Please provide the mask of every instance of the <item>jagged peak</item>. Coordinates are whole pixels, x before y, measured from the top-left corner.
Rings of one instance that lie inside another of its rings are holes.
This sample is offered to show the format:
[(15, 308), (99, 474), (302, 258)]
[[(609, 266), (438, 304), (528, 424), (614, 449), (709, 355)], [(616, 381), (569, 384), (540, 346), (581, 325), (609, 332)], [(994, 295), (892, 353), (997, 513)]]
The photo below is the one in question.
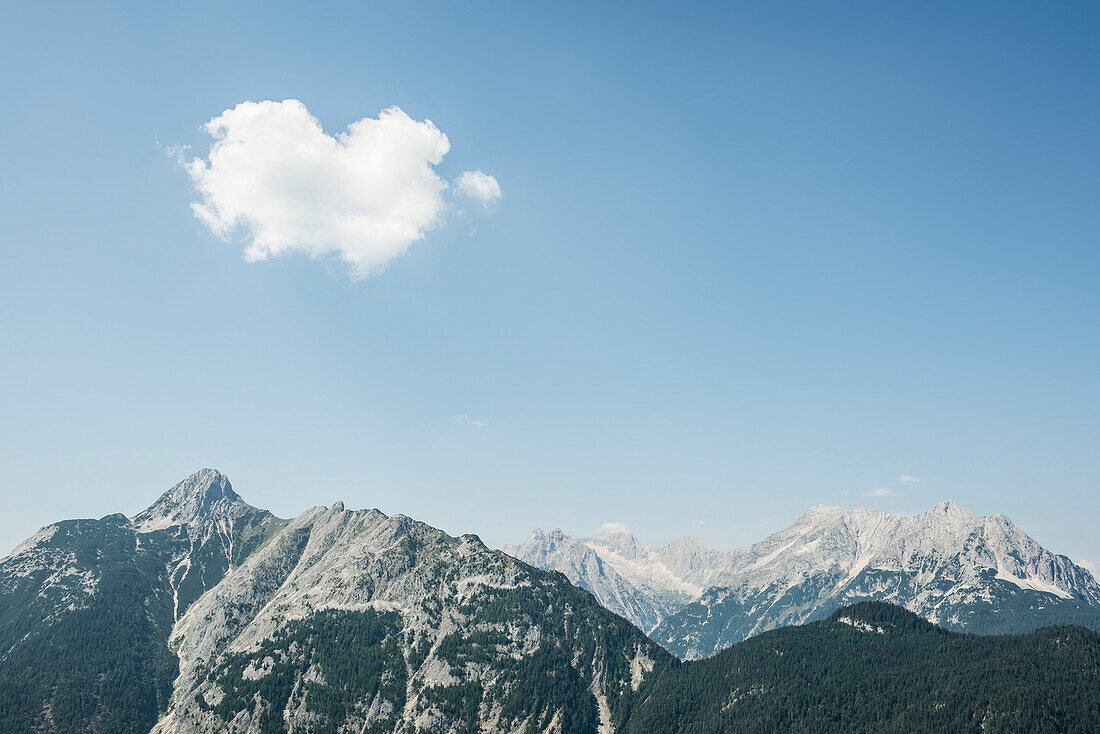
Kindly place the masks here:
[(232, 487), (227, 476), (214, 469), (204, 468), (168, 489), (156, 502), (132, 520), (140, 532), (149, 532), (179, 524), (191, 525), (224, 513), (232, 506), (242, 502)]
[(474, 546), (478, 549), (487, 548), (479, 535), (472, 533), (468, 533), (459, 535), (457, 539), (465, 544)]
[(832, 514), (845, 511), (845, 508), (835, 505), (828, 505), (819, 503), (819, 504), (813, 506), (803, 514), (811, 515), (824, 514)]
[(685, 534), (667, 544), (663, 549), (674, 551), (688, 550), (698, 552), (709, 552), (713, 550), (692, 536)]
[(565, 538), (563, 531), (559, 527), (547, 532), (541, 528), (535, 528), (528, 537), (525, 543), (551, 541), (558, 542)]
[[(839, 506), (819, 504), (814, 506), (802, 514), (795, 523), (801, 523), (834, 519), (841, 520), (857, 517), (875, 518), (880, 517), (909, 517), (922, 516), (934, 519), (945, 517), (961, 520), (975, 520), (979, 517), (968, 510), (954, 500), (948, 499), (935, 505), (925, 512), (912, 515), (904, 513), (890, 513), (866, 507), (861, 505), (850, 509)], [(1002, 515), (992, 516), (997, 519), (1009, 520)]]
[(817, 504), (806, 511), (798, 518), (796, 522), (818, 520), (825, 518), (838, 518), (865, 508), (856, 508), (852, 510), (842, 507), (834, 505)]
[(933, 506), (930, 510), (925, 513), (927, 515), (944, 515), (969, 519), (977, 519), (975, 515), (955, 501), (951, 499), (947, 499)]
[(636, 537), (629, 531), (616, 530), (618, 531), (604, 531), (588, 541), (600, 546), (627, 559), (634, 559), (643, 551), (643, 547)]
[(812, 507), (797, 518), (789, 528), (797, 528), (816, 527), (820, 528), (841, 527), (849, 522), (877, 514), (881, 514), (861, 506), (853, 508), (845, 508), (840, 506), (819, 504)]

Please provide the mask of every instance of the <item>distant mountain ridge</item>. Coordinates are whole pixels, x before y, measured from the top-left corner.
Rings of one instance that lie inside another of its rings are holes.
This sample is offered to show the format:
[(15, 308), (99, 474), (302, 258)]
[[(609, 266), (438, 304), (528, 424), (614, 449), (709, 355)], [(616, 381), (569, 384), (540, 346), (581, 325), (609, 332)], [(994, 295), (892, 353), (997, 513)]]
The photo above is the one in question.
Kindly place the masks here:
[(572, 582), (589, 591), (606, 607), (629, 620), (648, 633), (689, 603), (699, 598), (705, 590), (721, 583), (732, 574), (733, 558), (703, 545), (694, 539), (686, 536), (662, 547), (643, 545), (630, 533), (606, 533), (588, 538), (573, 538), (556, 529), (548, 533), (537, 528), (521, 546), (504, 546), (504, 551), (534, 566), (564, 573)]
[[(666, 648), (685, 658), (706, 657), (732, 644), (767, 629), (824, 618), (841, 605), (864, 600), (889, 601), (949, 628), (982, 633), (1021, 632), (1056, 623), (1076, 623), (1100, 629), (1100, 586), (1090, 572), (1042, 547), (1000, 514), (979, 518), (950, 500), (917, 515), (895, 515), (864, 508), (814, 507), (786, 528), (751, 546), (724, 554), (685, 538), (662, 548), (644, 546), (632, 537), (573, 539), (559, 532), (535, 532), (523, 545), (507, 548), (521, 560), (565, 573), (575, 583), (591, 591), (605, 606), (639, 625)], [(670, 579), (639, 572), (638, 557), (672, 572)], [(685, 547), (691, 549), (691, 563), (663, 562)], [(579, 562), (586, 552), (598, 557), (600, 563)], [(629, 559), (618, 549), (633, 549)]]

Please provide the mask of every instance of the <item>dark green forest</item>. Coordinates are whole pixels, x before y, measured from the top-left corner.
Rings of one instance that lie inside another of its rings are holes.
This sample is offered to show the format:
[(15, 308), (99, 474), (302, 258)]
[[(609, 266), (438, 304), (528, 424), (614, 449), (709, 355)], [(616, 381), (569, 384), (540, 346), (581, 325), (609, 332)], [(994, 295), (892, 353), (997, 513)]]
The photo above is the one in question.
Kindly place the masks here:
[(708, 659), (682, 665), (656, 681), (623, 729), (623, 733), (714, 734), (721, 732), (1078, 732), (1100, 732), (1100, 634), (1080, 627), (1049, 627), (1025, 635), (981, 636), (944, 631), (902, 608), (873, 601), (841, 608), (827, 620), (765, 632)]
[(54, 731), (63, 734), (82, 732), (112, 733), (147, 732), (167, 706), (178, 661), (166, 644), (173, 620), (170, 600), (151, 568), (163, 568), (163, 560), (147, 553), (135, 553), (134, 536), (124, 516), (109, 516), (100, 520), (64, 522), (52, 542), (72, 552), (82, 568), (94, 565), (99, 575), (98, 588), (89, 605), (58, 615), (52, 608), (67, 598), (79, 599), (78, 592), (60, 583), (46, 584), (50, 594), (42, 590), (45, 572), (34, 574), (0, 596), (0, 732)]

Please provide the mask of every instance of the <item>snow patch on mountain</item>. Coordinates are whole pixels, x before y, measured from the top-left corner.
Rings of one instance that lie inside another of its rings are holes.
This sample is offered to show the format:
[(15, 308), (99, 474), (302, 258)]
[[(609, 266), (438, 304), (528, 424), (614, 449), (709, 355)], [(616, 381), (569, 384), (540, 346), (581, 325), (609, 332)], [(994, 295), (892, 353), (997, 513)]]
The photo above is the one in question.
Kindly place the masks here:
[(1074, 596), (1069, 592), (1043, 580), (1037, 577), (1019, 578), (998, 564), (996, 578), (1012, 583), (1022, 589), (1026, 589), (1044, 592), (1052, 594), (1064, 599), (1070, 599)]

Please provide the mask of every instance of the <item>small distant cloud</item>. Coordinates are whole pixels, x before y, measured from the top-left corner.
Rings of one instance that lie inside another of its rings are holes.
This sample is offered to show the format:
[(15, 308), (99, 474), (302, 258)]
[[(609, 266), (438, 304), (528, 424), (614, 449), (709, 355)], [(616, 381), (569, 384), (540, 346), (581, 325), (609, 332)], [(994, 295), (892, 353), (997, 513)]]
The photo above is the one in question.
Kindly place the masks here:
[(487, 425), (487, 421), (475, 419), (467, 414), (461, 414), (450, 417), (449, 422), (456, 424), (470, 425), (476, 427), (483, 427)]
[(905, 483), (914, 484), (920, 482), (920, 478), (912, 475), (907, 474), (903, 474), (898, 477), (898, 481)]
[(1079, 566), (1087, 570), (1096, 577), (1097, 574), (1097, 566), (1092, 562), (1088, 560), (1084, 559), (1080, 559), (1075, 563)]
[(479, 201), (486, 205), (502, 197), (502, 190), (496, 178), (477, 169), (476, 171), (467, 171), (460, 175), (455, 182), (458, 191), (462, 194), (471, 199)]
[(842, 495), (846, 497), (847, 496), (850, 494), (850, 490), (847, 488), (846, 488), (842, 490)]
[(862, 493), (864, 497), (880, 498), (885, 497), (895, 497), (904, 494), (900, 491), (884, 487), (877, 487), (869, 491)]
[(186, 156), (191, 149), (191, 145), (184, 145), (180, 144), (174, 145), (163, 145), (158, 138), (155, 142), (157, 147), (164, 150), (168, 156), (174, 160), (181, 166), (187, 166)]
[(630, 534), (630, 529), (625, 523), (608, 521), (601, 524), (600, 528), (601, 534), (616, 534), (621, 533), (626, 534)]
[(693, 526), (700, 526), (705, 525), (705, 521), (703, 520), (693, 520), (692, 523)]

